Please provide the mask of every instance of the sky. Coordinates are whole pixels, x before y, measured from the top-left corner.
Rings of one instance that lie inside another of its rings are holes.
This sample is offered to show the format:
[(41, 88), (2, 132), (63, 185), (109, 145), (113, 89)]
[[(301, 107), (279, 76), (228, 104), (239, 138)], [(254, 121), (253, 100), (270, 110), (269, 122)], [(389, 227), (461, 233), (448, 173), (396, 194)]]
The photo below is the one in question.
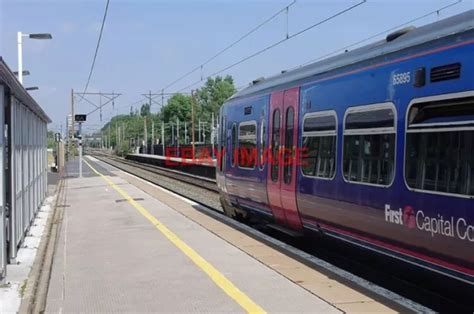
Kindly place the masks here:
[[(129, 113), (132, 103), (136, 107), (146, 101), (142, 94), (150, 92), (159, 93), (165, 86), (202, 63), (293, 1), (267, 0), (111, 0), (101, 43), (88, 92), (122, 93), (113, 104), (103, 107), (102, 121), (98, 112), (90, 115), (84, 126), (86, 130), (92, 131), (99, 128), (117, 114)], [(0, 0), (0, 54), (12, 70), (17, 70), (16, 32), (29, 33), (49, 32), (54, 40), (39, 40), (25, 39), (23, 43), (23, 68), (32, 74), (24, 78), (24, 86), (38, 86), (39, 90), (30, 92), (53, 121), (48, 127), (53, 130), (65, 129), (66, 117), (70, 110), (71, 89), (83, 93), (90, 70), (105, 8), (106, 0)], [(256, 78), (270, 76), (283, 70), (294, 68), (311, 60), (458, 1), (457, 0), (369, 0), (362, 5), (330, 21), (312, 29), (264, 53), (222, 73), (233, 75), (236, 87), (243, 87)], [(355, 0), (298, 0), (289, 8), (288, 17), (282, 14), (205, 66), (202, 71), (203, 78), (284, 38), (309, 26), (359, 2)], [(427, 24), (474, 8), (474, 0), (462, 0), (454, 6), (409, 24), (416, 26)], [(165, 92), (175, 92), (201, 79), (201, 70), (196, 72), (165, 90)], [(76, 98), (75, 113), (87, 113), (93, 110), (93, 106)], [(99, 103), (99, 96), (89, 96), (92, 102)], [(159, 109), (155, 103), (151, 110), (156, 113)], [(200, 88), (200, 83), (191, 88)]]

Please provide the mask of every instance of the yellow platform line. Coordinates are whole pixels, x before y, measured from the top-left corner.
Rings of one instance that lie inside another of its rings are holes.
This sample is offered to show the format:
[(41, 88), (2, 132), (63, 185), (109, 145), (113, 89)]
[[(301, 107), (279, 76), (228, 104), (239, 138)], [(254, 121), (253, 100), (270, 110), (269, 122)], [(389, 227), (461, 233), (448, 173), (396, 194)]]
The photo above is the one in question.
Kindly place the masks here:
[(262, 308), (253, 301), (244, 293), (240, 290), (228, 279), (194, 250), (183, 241), (142, 206), (131, 197), (128, 194), (128, 193), (114, 183), (106, 176), (97, 171), (90, 163), (83, 159), (83, 160), (91, 169), (91, 170), (102, 178), (125, 199), (146, 218), (170, 241), (186, 255), (190, 259), (205, 273), (209, 276), (212, 281), (234, 300), (245, 310), (249, 313), (266, 313)]

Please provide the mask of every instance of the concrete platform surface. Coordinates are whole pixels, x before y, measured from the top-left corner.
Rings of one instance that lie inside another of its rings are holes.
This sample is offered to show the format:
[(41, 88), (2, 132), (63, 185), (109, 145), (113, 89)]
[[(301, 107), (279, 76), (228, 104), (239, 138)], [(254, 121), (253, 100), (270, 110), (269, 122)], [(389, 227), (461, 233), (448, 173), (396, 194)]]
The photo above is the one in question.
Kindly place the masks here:
[[(5, 279), (5, 284), (0, 285), (0, 313), (15, 313), (19, 311), (21, 302), (25, 292), (26, 284), (28, 278), (37, 254), (40, 243), (44, 234), (47, 221), (53, 206), (54, 196), (47, 197), (34, 220), (18, 252), (17, 257), (14, 263), (7, 265), (7, 275)], [(52, 187), (50, 190), (54, 190)]]
[(47, 299), (46, 312), (249, 312), (321, 312), (328, 313), (341, 312), (338, 308), (321, 299), (215, 234), (115, 174), (112, 168), (101, 162), (85, 158), (96, 171), (84, 164), (84, 177), (77, 179), (77, 161), (72, 161), (68, 168), (70, 174), (65, 183), (66, 201), (59, 239), (55, 253)]

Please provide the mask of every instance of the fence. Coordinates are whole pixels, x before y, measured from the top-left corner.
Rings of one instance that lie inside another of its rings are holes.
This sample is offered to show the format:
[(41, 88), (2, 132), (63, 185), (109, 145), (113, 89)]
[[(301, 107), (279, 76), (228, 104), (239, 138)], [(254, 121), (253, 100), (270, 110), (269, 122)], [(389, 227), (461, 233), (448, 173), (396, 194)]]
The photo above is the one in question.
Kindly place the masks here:
[(47, 191), (47, 156), (46, 152), (47, 140), (47, 124), (51, 121), (41, 108), (17, 80), (15, 76), (0, 57), (0, 135), (0, 169), (1, 173), (0, 188), (0, 282), (6, 276), (7, 262), (14, 262), (17, 256), (17, 251), (40, 207), (45, 198)]

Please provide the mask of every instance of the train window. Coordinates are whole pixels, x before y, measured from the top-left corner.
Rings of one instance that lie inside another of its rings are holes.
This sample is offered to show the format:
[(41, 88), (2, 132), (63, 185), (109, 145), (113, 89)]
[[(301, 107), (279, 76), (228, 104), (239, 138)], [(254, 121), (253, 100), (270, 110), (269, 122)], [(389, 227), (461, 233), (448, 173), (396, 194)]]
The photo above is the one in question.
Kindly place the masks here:
[(405, 161), (405, 177), (407, 185), (412, 189), (442, 193), (461, 195), (474, 196), (474, 95), (469, 97), (417, 103), (410, 107), (407, 118)]
[(293, 141), (294, 119), (294, 111), (293, 107), (289, 107), (286, 112), (285, 131), (285, 138), (284, 163), (284, 183), (287, 184), (291, 183), (292, 177), (292, 171), (294, 162), (292, 159), (293, 153)]
[(363, 111), (358, 111), (347, 114), (345, 122), (345, 129), (348, 130), (373, 129), (378, 128), (390, 128), (394, 126), (394, 116), (392, 108), (382, 108), (378, 109)]
[(231, 139), (231, 150), (230, 148), (231, 156), (231, 162), (233, 168), (236, 164), (238, 151), (237, 142), (238, 138), (237, 137), (237, 130), (236, 125), (234, 122), (232, 126)]
[(395, 128), (395, 109), (393, 103), (386, 103), (382, 104), (372, 105), (351, 108), (346, 111), (344, 126), (343, 165), (343, 176), (346, 181), (367, 184), (387, 186), (391, 184), (393, 180), (395, 171), (395, 137), (396, 133)]
[(257, 158), (257, 126), (256, 121), (247, 121), (239, 124), (239, 161), (239, 167), (252, 169), (255, 167)]
[(259, 166), (260, 170), (263, 170), (265, 165), (266, 144), (266, 133), (265, 118), (262, 118), (260, 126), (260, 142), (259, 161), (260, 159)]
[(336, 129), (336, 115), (335, 111), (326, 111), (324, 112), (320, 112), (307, 114), (304, 118), (303, 132), (308, 135), (312, 132), (320, 132), (329, 131), (334, 132)]
[(272, 132), (272, 140), (271, 145), (272, 149), (271, 164), (271, 178), (273, 182), (277, 182), (279, 175), (279, 159), (280, 137), (280, 112), (277, 108), (273, 113)]
[(306, 114), (303, 120), (303, 142), (302, 147), (305, 151), (303, 155), (301, 168), (304, 175), (319, 178), (334, 178), (336, 170), (336, 154), (337, 116), (335, 111), (325, 111), (321, 112)]

